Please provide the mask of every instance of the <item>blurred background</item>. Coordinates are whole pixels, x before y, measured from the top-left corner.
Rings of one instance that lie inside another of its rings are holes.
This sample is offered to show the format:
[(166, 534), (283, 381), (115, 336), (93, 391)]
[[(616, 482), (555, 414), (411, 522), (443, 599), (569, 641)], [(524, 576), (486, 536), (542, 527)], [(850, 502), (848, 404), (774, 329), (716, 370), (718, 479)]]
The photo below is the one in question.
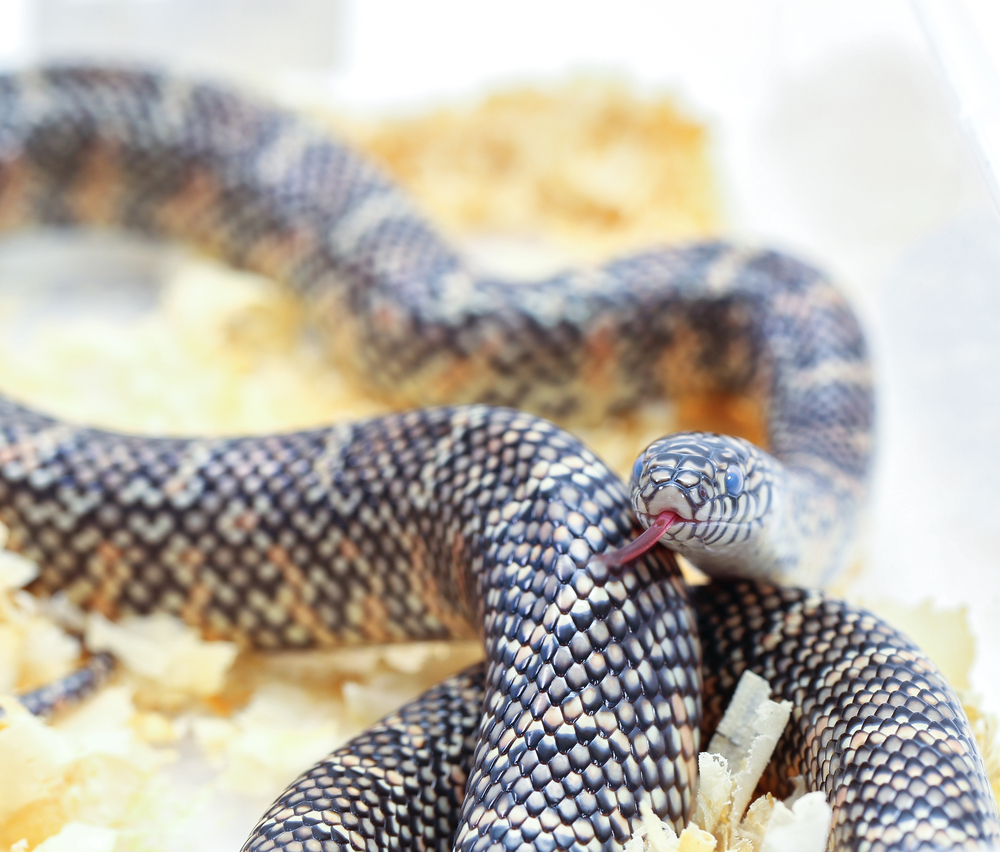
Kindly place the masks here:
[[(637, 98), (669, 98), (684, 116), (705, 129), (719, 234), (792, 251), (831, 271), (849, 289), (869, 330), (880, 379), (880, 462), (865, 562), (839, 589), (874, 606), (933, 604), (963, 613), (979, 647), (971, 683), (989, 709), (1000, 710), (1000, 277), (1000, 219), (995, 196), (1000, 120), (1000, 7), (993, 1), (714, 0), (710, 2), (511, 0), (502, 4), (436, 0), (115, 0), (0, 0), (0, 66), (11, 68), (49, 60), (135, 61), (232, 81), (288, 105), (354, 125), (470, 107), (491, 93), (584, 80), (608, 82)], [(56, 292), (61, 310), (131, 314), (149, 310), (156, 299), (147, 285), (173, 269), (158, 248), (88, 247), (53, 251), (50, 245), (17, 238), (0, 243), (0, 293), (20, 295), (20, 308), (4, 307), (8, 343), (33, 322), (44, 322)], [(533, 233), (459, 234), (481, 263), (528, 273), (575, 260), (574, 253)], [(38, 276), (47, 277), (49, 290), (34, 288)], [(81, 258), (96, 272), (81, 272)]]

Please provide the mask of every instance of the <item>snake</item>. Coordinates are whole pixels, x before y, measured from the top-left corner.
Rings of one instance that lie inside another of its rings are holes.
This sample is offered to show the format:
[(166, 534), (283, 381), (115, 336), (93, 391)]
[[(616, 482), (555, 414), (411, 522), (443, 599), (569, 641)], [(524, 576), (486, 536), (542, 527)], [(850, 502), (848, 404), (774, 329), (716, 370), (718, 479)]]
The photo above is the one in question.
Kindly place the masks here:
[[(870, 613), (812, 590), (844, 566), (865, 507), (873, 454), (874, 390), (865, 337), (845, 295), (822, 272), (786, 254), (714, 240), (662, 247), (526, 284), (480, 272), (447, 243), (392, 180), (345, 144), (301, 116), (220, 85), (134, 68), (62, 66), (0, 74), (0, 227), (108, 228), (188, 245), (281, 282), (300, 298), (335, 358), (404, 411), (375, 419), (283, 434), (228, 437), (145, 437), (75, 425), (0, 396), (0, 518), (10, 529), (9, 544), (40, 564), (35, 593), (58, 593), (107, 616), (170, 612), (212, 636), (267, 650), (481, 636), (486, 662), (436, 687), (308, 770), (283, 793), (250, 834), (244, 850), (617, 850), (639, 825), (641, 806), (680, 829), (693, 809), (699, 751), (744, 669), (758, 672), (794, 710), (770, 771), (776, 792), (795, 775), (825, 794), (833, 810), (831, 850), (972, 849), (1000, 839), (1000, 823), (981, 754), (960, 702), (936, 667), (909, 639)], [(550, 418), (598, 418), (697, 390), (752, 396), (767, 420), (766, 450), (739, 438), (694, 431), (656, 440), (636, 461), (630, 489), (582, 443)], [(687, 586), (674, 553), (714, 575), (706, 586)]]

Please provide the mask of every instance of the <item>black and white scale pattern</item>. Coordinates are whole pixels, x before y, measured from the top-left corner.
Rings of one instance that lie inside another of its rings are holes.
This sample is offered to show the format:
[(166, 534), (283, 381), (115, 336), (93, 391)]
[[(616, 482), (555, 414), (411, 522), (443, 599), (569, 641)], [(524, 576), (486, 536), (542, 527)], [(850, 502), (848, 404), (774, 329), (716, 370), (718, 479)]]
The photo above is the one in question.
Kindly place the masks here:
[(776, 695), (793, 703), (792, 718), (770, 766), (770, 787), (780, 794), (791, 793), (790, 777), (802, 776), (808, 789), (824, 791), (834, 811), (829, 848), (884, 852), (957, 849), (986, 851), (1000, 848), (997, 808), (978, 747), (958, 698), (936, 667), (910, 639), (868, 611), (813, 591), (742, 582), (731, 584), (716, 583), (692, 590), (702, 643), (706, 691), (704, 730), (713, 731), (741, 675), (747, 668), (767, 680)]
[[(870, 852), (927, 852), (950, 849), (991, 851), (998, 836), (996, 806), (976, 743), (955, 695), (935, 667), (909, 639), (867, 611), (815, 592), (744, 581), (692, 589), (704, 658), (706, 709), (702, 734), (707, 740), (720, 720), (742, 673), (748, 669), (769, 680), (776, 699), (793, 701), (792, 720), (776, 751), (763, 786), (780, 795), (791, 793), (791, 778), (802, 775), (809, 789), (822, 790), (835, 809), (829, 848)], [(398, 843), (404, 848), (448, 850), (459, 820), (457, 805), (443, 813), (441, 803), (459, 801), (473, 759), (484, 671), (478, 667), (446, 681), (322, 761), (296, 782), (263, 817), (244, 852), (267, 852), (293, 841), (341, 841), (344, 848), (364, 849), (373, 840), (379, 849)], [(528, 840), (546, 852), (587, 843), (591, 828), (576, 815), (602, 809), (584, 777), (568, 776), (573, 804), (553, 812), (519, 805), (510, 812)], [(335, 791), (351, 785), (365, 792), (358, 799), (337, 801)], [(430, 725), (416, 724), (426, 711)]]
[[(42, 564), (37, 592), (65, 591), (77, 602), (110, 615), (170, 611), (211, 634), (270, 649), (481, 634), (488, 654), (481, 699), (468, 700), (476, 684), (454, 680), (297, 781), (247, 842), (252, 850), (391, 849), (616, 849), (630, 835), (642, 800), (679, 826), (691, 810), (702, 713), (702, 674), (695, 616), (673, 561), (660, 550), (612, 571), (598, 557), (631, 539), (637, 527), (622, 483), (572, 436), (534, 415), (495, 406), (504, 403), (548, 414), (588, 417), (692, 389), (756, 393), (767, 415), (771, 456), (753, 448), (741, 485), (756, 488), (756, 465), (767, 470), (769, 522), (754, 530), (754, 562), (723, 567), (816, 579), (842, 563), (869, 472), (873, 405), (865, 341), (845, 299), (821, 274), (788, 256), (712, 243), (662, 249), (527, 285), (476, 276), (376, 168), (299, 118), (216, 87), (142, 72), (100, 69), (52, 69), (0, 77), (0, 226), (111, 226), (201, 246), (230, 263), (281, 279), (303, 297), (340, 358), (400, 403), (483, 402), (491, 404), (436, 408), (302, 433), (230, 439), (139, 438), (70, 425), (0, 398), (0, 517), (11, 529), (11, 543)], [(771, 637), (758, 629), (782, 601), (744, 590), (751, 615), (714, 621), (719, 647), (750, 635), (767, 650)], [(710, 482), (726, 488), (738, 461), (706, 449), (682, 464), (705, 467), (703, 500), (749, 518), (749, 498), (708, 494)], [(838, 848), (869, 849), (870, 822), (835, 797)], [(955, 837), (997, 836), (996, 811), (986, 819), (953, 819)], [(838, 693), (827, 709), (833, 726), (859, 712), (853, 693)], [(879, 789), (879, 814), (895, 813), (908, 790)], [(803, 664), (793, 643), (775, 663), (781, 671)], [(959, 706), (943, 692), (949, 716), (971, 743)], [(970, 762), (964, 785), (982, 789), (981, 764)], [(647, 452), (638, 483), (656, 482), (654, 459)], [(833, 612), (816, 625), (848, 630), (847, 616)], [(944, 724), (928, 715), (927, 727), (908, 727), (911, 741)], [(812, 715), (808, 678), (794, 693)], [(473, 751), (469, 765), (452, 762), (462, 749)], [(645, 509), (664, 499), (651, 491)]]

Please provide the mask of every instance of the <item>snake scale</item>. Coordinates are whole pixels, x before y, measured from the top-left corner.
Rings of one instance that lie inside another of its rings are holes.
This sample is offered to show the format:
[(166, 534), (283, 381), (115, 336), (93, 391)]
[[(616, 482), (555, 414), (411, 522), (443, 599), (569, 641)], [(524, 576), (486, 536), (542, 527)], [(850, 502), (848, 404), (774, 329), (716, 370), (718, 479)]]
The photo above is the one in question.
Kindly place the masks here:
[[(996, 808), (965, 712), (934, 666), (906, 638), (870, 614), (814, 592), (770, 585), (769, 577), (818, 583), (841, 566), (864, 499), (871, 455), (872, 387), (863, 335), (845, 299), (819, 272), (781, 253), (705, 243), (656, 250), (527, 285), (475, 274), (377, 169), (305, 120), (221, 88), (128, 69), (54, 68), (0, 76), (0, 226), (107, 226), (193, 245), (285, 283), (302, 297), (339, 358), (400, 404), (447, 405), (306, 432), (241, 438), (144, 438), (70, 425), (0, 398), (0, 513), (14, 545), (42, 565), (36, 591), (56, 592), (109, 615), (170, 611), (209, 634), (269, 649), (481, 634), (487, 663), (432, 690), (298, 778), (254, 829), (245, 850), (307, 852), (335, 849), (588, 850), (620, 848), (636, 825), (641, 801), (679, 827), (691, 811), (701, 730), (711, 731), (742, 669), (753, 669), (795, 707), (772, 770), (777, 790), (795, 773), (826, 794), (835, 812), (830, 848), (856, 850), (973, 848), (1000, 837)], [(695, 388), (756, 395), (767, 414), (769, 454), (740, 440), (697, 433), (658, 440), (636, 462), (632, 493), (578, 440), (538, 415), (594, 417)], [(612, 555), (636, 536), (638, 520), (717, 575), (745, 575), (688, 590), (664, 547), (616, 565)]]

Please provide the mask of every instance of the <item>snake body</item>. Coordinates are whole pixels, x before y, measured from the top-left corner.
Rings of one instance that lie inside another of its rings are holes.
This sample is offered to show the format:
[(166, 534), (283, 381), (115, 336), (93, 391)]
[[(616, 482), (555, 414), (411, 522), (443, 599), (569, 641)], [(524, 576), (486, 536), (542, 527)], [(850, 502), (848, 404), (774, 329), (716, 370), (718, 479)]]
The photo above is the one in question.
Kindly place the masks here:
[[(690, 812), (702, 715), (700, 654), (721, 663), (707, 674), (710, 710), (731, 684), (724, 672), (748, 665), (770, 672), (800, 712), (785, 768), (804, 768), (809, 781), (833, 796), (837, 848), (884, 849), (889, 814), (911, 815), (903, 846), (971, 844), (1000, 834), (983, 767), (958, 701), (922, 656), (893, 631), (848, 608), (817, 603), (805, 593), (726, 585), (693, 608), (671, 557), (660, 549), (617, 568), (601, 560), (632, 538), (636, 522), (669, 508), (681, 519), (667, 537), (710, 570), (816, 581), (842, 565), (866, 488), (871, 451), (872, 391), (864, 338), (844, 297), (818, 271), (784, 255), (711, 243), (657, 250), (526, 286), (473, 273), (377, 169), (300, 118), (216, 87), (134, 70), (53, 69), (0, 77), (0, 225), (110, 226), (201, 246), (231, 263), (283, 280), (306, 301), (339, 357), (400, 403), (477, 402), (286, 435), (200, 439), (143, 438), (72, 426), (0, 398), (0, 517), (11, 528), (11, 543), (40, 563), (39, 592), (60, 591), (110, 615), (168, 610), (214, 635), (268, 648), (482, 634), (488, 658), (484, 672), (448, 683), (335, 758), (345, 774), (318, 768), (295, 783), (247, 841), (249, 849), (403, 848), (611, 849), (629, 837), (642, 801), (679, 826)], [(619, 480), (570, 434), (510, 404), (551, 415), (591, 417), (694, 388), (754, 394), (766, 411), (770, 454), (737, 440), (693, 433), (656, 442), (636, 465), (633, 503)], [(959, 780), (943, 811), (920, 806), (933, 798), (921, 773), (876, 786), (866, 765), (843, 756), (848, 747), (873, 762), (898, 751), (894, 738), (922, 744), (933, 771)], [(878, 669), (875, 713), (895, 730), (872, 729), (854, 691), (854, 668), (865, 654)], [(756, 616), (730, 611), (742, 600)]]
[[(712, 734), (741, 674), (749, 669), (768, 679), (777, 697), (795, 702), (791, 722), (770, 767), (769, 789), (783, 794), (790, 792), (788, 778), (801, 775), (808, 789), (823, 791), (835, 808), (829, 848), (887, 852), (894, 850), (993, 849), (980, 840), (996, 841), (996, 807), (971, 766), (979, 756), (954, 693), (922, 652), (912, 642), (869, 612), (815, 592), (744, 581), (729, 585), (718, 583), (692, 590), (706, 670), (704, 736)], [(261, 852), (312, 840), (361, 850), (373, 841), (377, 846), (447, 850), (458, 826), (465, 782), (474, 763), (484, 679), (482, 666), (451, 678), (318, 763), (284, 793), (259, 823), (244, 852)], [(586, 817), (605, 808), (584, 775), (570, 778), (572, 819), (556, 820), (532, 809), (530, 797), (507, 817), (541, 849), (578, 848), (590, 839)], [(338, 792), (348, 787), (359, 791), (347, 807), (334, 805)], [(387, 775), (370, 771), (381, 766)]]

